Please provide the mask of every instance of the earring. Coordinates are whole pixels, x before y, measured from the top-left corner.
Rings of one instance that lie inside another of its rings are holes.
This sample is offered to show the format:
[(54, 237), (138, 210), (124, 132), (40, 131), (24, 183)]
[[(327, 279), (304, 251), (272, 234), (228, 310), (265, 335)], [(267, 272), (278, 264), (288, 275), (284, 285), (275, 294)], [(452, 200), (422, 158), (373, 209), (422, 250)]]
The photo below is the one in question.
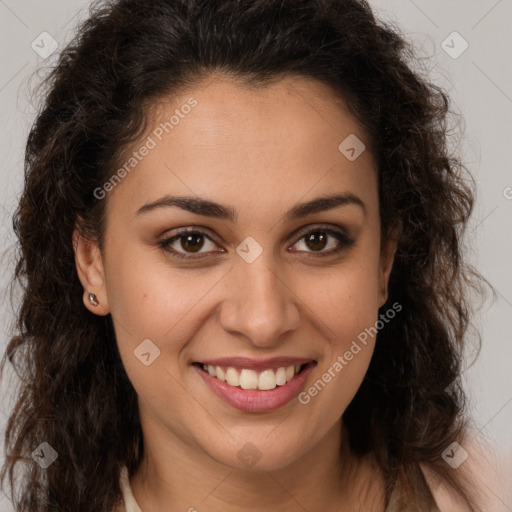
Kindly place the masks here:
[(93, 293), (89, 293), (89, 296), (88, 296), (90, 304), (95, 307), (99, 305), (99, 303), (95, 294)]

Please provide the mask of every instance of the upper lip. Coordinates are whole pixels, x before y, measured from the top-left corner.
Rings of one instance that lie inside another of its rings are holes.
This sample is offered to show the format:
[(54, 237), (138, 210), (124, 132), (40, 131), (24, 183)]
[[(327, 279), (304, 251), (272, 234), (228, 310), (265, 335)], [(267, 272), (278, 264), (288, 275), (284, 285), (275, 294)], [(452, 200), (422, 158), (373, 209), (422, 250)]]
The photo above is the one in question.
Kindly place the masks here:
[(261, 371), (267, 369), (271, 369), (283, 367), (287, 367), (293, 365), (302, 365), (313, 361), (313, 359), (293, 357), (282, 356), (261, 360), (243, 357), (229, 357), (214, 359), (212, 359), (197, 361), (201, 364), (224, 367), (232, 367), (238, 369), (249, 369), (257, 371)]

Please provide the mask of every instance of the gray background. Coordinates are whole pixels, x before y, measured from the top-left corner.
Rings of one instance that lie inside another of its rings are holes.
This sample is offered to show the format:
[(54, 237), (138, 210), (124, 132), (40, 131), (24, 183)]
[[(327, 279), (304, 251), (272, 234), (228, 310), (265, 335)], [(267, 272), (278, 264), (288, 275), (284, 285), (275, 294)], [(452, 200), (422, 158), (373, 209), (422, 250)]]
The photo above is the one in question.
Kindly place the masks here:
[[(470, 408), (477, 432), (492, 444), (497, 455), (505, 460), (507, 480), (512, 482), (512, 339), (512, 273), (509, 268), (512, 257), (512, 183), (510, 150), (512, 139), (512, 43), (512, 0), (507, 0), (372, 0), (377, 15), (396, 24), (415, 45), (422, 65), (434, 82), (444, 87), (452, 97), (452, 107), (463, 115), (464, 138), (457, 143), (468, 167), (476, 179), (479, 190), (477, 205), (468, 233), (467, 250), (472, 261), (497, 290), (497, 301), (486, 301), (476, 320), (482, 335), (483, 345), (477, 361), (468, 360), (464, 375), (470, 398)], [(51, 55), (46, 61), (32, 49), (31, 43), (40, 41), (42, 32), (48, 32), (62, 48), (72, 35), (77, 22), (87, 16), (88, 0), (0, 0), (0, 36), (1, 40), (0, 93), (1, 127), (0, 247), (1, 261), (0, 286), (2, 307), (0, 311), (0, 352), (4, 351), (13, 317), (7, 287), (12, 270), (14, 239), (11, 226), (11, 217), (22, 187), (23, 154), (26, 137), (36, 109), (30, 97), (30, 83), (37, 83), (36, 67), (53, 61)], [(9, 379), (4, 379), (0, 389), (0, 428), (4, 429), (9, 407)], [(512, 512), (512, 498), (500, 495), (500, 510)], [(0, 492), (0, 511), (11, 511), (7, 498)], [(469, 47), (459, 56), (465, 41)], [(460, 36), (450, 36), (455, 30)]]

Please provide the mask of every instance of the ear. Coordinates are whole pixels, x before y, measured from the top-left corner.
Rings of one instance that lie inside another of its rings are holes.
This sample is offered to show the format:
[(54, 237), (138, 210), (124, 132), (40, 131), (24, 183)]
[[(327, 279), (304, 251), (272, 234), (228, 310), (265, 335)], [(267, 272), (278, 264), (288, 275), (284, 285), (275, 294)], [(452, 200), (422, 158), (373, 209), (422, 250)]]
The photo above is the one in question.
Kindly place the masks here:
[(397, 247), (397, 231), (393, 228), (387, 235), (385, 240), (383, 240), (381, 246), (380, 265), (379, 288), (379, 307), (383, 306), (387, 300), (388, 296), (388, 288), (389, 278), (394, 261), (394, 257)]
[[(102, 316), (107, 315), (110, 311), (107, 298), (104, 265), (102, 257), (97, 241), (86, 239), (77, 226), (73, 233), (73, 245), (75, 257), (75, 263), (78, 275), (84, 289), (83, 297), (83, 301), (86, 308), (93, 313)], [(97, 305), (93, 305), (89, 297), (90, 292), (96, 296)]]

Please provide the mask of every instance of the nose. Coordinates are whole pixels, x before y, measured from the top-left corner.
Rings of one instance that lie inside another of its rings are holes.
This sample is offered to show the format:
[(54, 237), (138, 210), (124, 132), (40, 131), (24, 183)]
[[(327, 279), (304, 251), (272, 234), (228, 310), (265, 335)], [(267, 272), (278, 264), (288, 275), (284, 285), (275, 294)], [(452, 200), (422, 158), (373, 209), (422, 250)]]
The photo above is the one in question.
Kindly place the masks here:
[(223, 329), (232, 335), (245, 337), (255, 346), (263, 348), (272, 348), (282, 343), (286, 333), (290, 333), (298, 328), (300, 321), (300, 313), (297, 307), (297, 297), (284, 276), (272, 269), (267, 260), (262, 255), (257, 260), (249, 264), (242, 260), (238, 262), (229, 274), (229, 281), (225, 283), (228, 296), (222, 305), (220, 312), (220, 322)]

